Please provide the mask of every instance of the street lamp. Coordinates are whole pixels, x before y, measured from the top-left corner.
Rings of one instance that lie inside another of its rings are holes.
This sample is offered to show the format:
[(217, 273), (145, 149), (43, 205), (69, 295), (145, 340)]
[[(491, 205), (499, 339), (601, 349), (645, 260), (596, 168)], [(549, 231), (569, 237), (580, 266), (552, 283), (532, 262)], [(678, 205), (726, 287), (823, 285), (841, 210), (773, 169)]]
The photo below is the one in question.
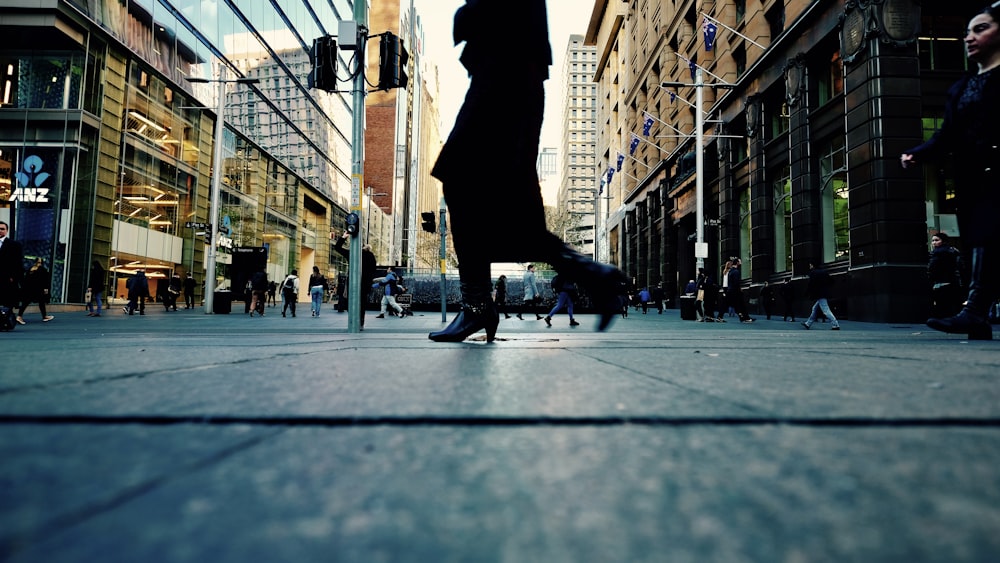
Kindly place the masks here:
[(218, 83), (217, 114), (213, 137), (214, 146), (212, 178), (210, 196), (210, 211), (209, 215), (210, 223), (208, 230), (210, 236), (208, 252), (206, 259), (205, 298), (205, 314), (214, 314), (214, 295), (216, 287), (216, 261), (217, 249), (216, 236), (219, 227), (218, 218), (219, 213), (222, 167), (225, 99), (225, 87), (226, 83), (251, 84), (259, 83), (259, 79), (251, 78), (241, 78), (229, 80), (225, 78), (227, 66), (220, 66), (220, 79), (211, 79), (187, 76), (186, 80), (191, 83)]
[(700, 67), (696, 67), (693, 84), (687, 84), (679, 82), (664, 82), (660, 85), (665, 88), (670, 87), (693, 86), (696, 94), (695, 115), (696, 113), (695, 136), (696, 174), (696, 241), (695, 250), (696, 268), (704, 267), (704, 259), (708, 257), (708, 246), (704, 238), (704, 161), (703, 157), (704, 101), (703, 87), (732, 89), (734, 85), (723, 83), (706, 84), (703, 79), (703, 71)]

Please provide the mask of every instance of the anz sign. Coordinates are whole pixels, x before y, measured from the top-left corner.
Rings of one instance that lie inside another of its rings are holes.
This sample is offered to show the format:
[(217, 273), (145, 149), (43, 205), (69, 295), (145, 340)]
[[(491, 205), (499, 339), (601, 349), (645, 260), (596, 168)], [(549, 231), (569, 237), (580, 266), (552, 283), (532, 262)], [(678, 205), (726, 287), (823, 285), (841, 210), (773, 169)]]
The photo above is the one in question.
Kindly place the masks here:
[(18, 201), (36, 203), (45, 203), (49, 202), (48, 194), (50, 189), (42, 186), (52, 175), (42, 171), (43, 162), (40, 157), (33, 155), (25, 158), (21, 170), (16, 173), (17, 186), (10, 195), (9, 201)]

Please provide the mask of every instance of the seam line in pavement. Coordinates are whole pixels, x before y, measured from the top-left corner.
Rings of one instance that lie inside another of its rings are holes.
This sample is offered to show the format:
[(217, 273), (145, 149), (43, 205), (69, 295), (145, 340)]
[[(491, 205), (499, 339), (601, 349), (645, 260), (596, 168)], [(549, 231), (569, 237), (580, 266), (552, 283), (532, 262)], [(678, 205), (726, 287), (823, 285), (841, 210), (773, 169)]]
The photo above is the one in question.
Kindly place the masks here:
[(742, 417), (708, 416), (704, 417), (638, 416), (583, 416), (579, 417), (549, 416), (437, 416), (433, 415), (367, 416), (210, 416), (122, 415), (118, 416), (96, 415), (0, 415), (0, 425), (25, 424), (69, 425), (172, 425), (183, 424), (330, 427), (407, 426), (491, 426), (500, 427), (523, 426), (660, 426), (669, 427), (692, 426), (747, 426), (778, 425), (818, 427), (1000, 427), (1000, 417), (884, 417)]

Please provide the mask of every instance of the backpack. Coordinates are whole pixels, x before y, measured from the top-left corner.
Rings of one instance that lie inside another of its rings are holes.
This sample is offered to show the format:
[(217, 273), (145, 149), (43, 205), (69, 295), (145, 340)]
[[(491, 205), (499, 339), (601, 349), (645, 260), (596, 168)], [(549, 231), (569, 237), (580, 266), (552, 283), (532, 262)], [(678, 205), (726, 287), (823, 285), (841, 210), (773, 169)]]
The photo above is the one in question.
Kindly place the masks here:
[(294, 291), (294, 278), (292, 276), (288, 276), (283, 283), (282, 288), (285, 291)]

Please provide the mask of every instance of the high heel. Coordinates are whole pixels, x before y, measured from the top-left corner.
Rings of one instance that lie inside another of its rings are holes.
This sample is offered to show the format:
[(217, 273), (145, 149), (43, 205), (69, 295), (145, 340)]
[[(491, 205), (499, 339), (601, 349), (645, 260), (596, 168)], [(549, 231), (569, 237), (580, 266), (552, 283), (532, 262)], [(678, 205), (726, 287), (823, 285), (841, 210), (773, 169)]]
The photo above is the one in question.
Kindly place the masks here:
[(462, 309), (449, 326), (441, 331), (429, 333), (429, 339), (438, 342), (461, 342), (480, 330), (485, 330), (488, 344), (494, 341), (499, 322), (499, 316), (492, 301), (475, 304), (463, 304)]

